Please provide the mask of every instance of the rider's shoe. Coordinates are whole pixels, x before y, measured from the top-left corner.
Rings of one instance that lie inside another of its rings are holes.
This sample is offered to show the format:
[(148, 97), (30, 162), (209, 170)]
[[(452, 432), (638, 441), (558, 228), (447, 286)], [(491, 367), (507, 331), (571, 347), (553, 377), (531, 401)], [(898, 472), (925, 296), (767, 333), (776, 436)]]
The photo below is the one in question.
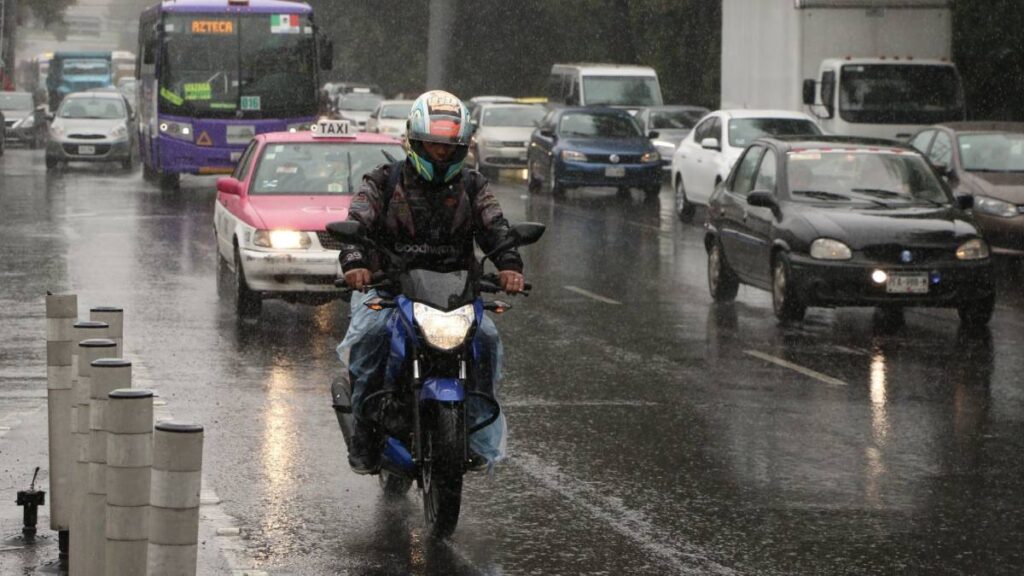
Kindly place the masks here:
[(379, 472), (381, 455), (380, 446), (380, 436), (366, 426), (362, 426), (356, 421), (349, 447), (348, 462), (353, 472), (363, 475), (372, 474)]
[(477, 472), (486, 470), (488, 466), (488, 462), (486, 458), (480, 455), (471, 449), (469, 452), (469, 460), (466, 465), (466, 470), (470, 472)]

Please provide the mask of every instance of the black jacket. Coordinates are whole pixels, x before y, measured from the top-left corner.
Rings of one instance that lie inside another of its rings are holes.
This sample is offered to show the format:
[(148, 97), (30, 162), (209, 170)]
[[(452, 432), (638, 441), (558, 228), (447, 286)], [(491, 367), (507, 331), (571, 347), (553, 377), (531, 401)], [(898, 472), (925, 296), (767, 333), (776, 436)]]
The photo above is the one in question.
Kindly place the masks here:
[[(507, 236), (510, 227), (497, 200), (488, 188), (486, 178), (475, 170), (466, 170), (445, 186), (434, 186), (424, 181), (407, 161), (402, 165), (402, 174), (390, 198), (385, 198), (390, 164), (382, 164), (366, 175), (349, 209), (348, 219), (362, 223), (373, 241), (409, 258), (406, 267), (443, 271), (466, 269), (471, 265), (474, 255), (474, 240), (486, 254)], [(339, 256), (343, 271), (365, 268), (375, 271), (382, 269), (381, 255), (361, 246), (344, 245)], [(516, 249), (510, 249), (494, 258), (498, 269), (522, 271), (522, 260)], [(473, 179), (475, 194), (467, 194), (465, 179)]]

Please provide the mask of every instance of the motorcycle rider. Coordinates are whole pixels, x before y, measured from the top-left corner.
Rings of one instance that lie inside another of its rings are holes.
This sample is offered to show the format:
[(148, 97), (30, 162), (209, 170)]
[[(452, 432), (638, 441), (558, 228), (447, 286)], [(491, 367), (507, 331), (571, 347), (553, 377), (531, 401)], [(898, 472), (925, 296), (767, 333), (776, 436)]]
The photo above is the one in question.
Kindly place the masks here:
[[(463, 168), (473, 130), (468, 110), (461, 100), (447, 92), (434, 89), (416, 98), (407, 121), (406, 159), (399, 165), (385, 163), (366, 175), (349, 209), (348, 219), (362, 223), (372, 241), (406, 258), (407, 266), (443, 272), (468, 268), (473, 265), (474, 239), (486, 254), (508, 235), (509, 225), (481, 173)], [(378, 471), (382, 436), (370, 422), (360, 420), (362, 398), (382, 386), (390, 348), (387, 324), (395, 310), (372, 311), (363, 304), (377, 295), (375, 289), (366, 290), (373, 272), (381, 270), (381, 256), (365, 246), (345, 245), (339, 256), (346, 283), (352, 290), (350, 325), (336, 352), (352, 382), (352, 405), (356, 424), (349, 448), (349, 464), (355, 473), (366, 474)], [(502, 353), (500, 340), (491, 318), (483, 318), (477, 334), (488, 352), (480, 362), (476, 379), (481, 390), (493, 392), (499, 382)], [(490, 464), (504, 457), (505, 422), (503, 417), (470, 437), (474, 465)], [(522, 260), (514, 248), (494, 256), (502, 289), (510, 294), (523, 290)], [(474, 414), (474, 403), (470, 401), (468, 418), (483, 420), (488, 414)], [(400, 165), (401, 173), (389, 181), (390, 171)]]

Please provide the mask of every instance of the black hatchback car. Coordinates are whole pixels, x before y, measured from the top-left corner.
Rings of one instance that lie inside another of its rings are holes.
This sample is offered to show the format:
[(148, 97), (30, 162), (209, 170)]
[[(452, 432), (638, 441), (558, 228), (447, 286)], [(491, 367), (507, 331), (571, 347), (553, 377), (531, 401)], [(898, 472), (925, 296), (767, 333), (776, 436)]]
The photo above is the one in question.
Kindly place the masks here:
[(878, 306), (889, 315), (899, 315), (906, 306), (956, 307), (963, 324), (985, 325), (994, 310), (993, 274), (989, 248), (966, 210), (971, 204), (971, 197), (955, 197), (924, 157), (911, 147), (889, 141), (835, 137), (761, 138), (746, 149), (726, 180), (714, 193), (709, 204), (705, 238), (710, 292), (716, 301), (734, 300), (740, 282), (771, 291), (775, 315), (782, 321), (801, 321), (808, 306)]

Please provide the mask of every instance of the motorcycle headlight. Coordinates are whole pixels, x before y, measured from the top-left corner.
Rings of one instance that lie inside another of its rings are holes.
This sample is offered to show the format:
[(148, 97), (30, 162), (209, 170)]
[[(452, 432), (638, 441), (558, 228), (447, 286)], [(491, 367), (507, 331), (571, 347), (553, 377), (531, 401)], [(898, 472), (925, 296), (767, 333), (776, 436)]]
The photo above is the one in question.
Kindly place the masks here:
[(573, 150), (567, 150), (569, 149), (561, 151), (561, 157), (563, 161), (587, 162), (587, 156), (580, 152)]
[(980, 238), (966, 241), (957, 248), (956, 255), (959, 260), (976, 260), (985, 259), (990, 256), (990, 251), (986, 242)]
[(812, 258), (826, 260), (848, 260), (852, 258), (852, 253), (850, 248), (845, 244), (837, 240), (826, 238), (819, 238), (812, 242), (810, 249), (810, 254)]
[(1009, 218), (1015, 217), (1019, 214), (1017, 206), (1008, 202), (986, 196), (976, 195), (973, 208), (977, 212), (1000, 217)]
[(653, 163), (660, 162), (661, 158), (660, 154), (657, 152), (647, 152), (642, 155), (641, 160), (642, 163)]
[(192, 125), (188, 123), (178, 122), (164, 121), (160, 123), (159, 128), (161, 133), (170, 137), (191, 142), (193, 138), (193, 132)]
[(413, 309), (414, 317), (422, 332), (427, 344), (441, 350), (450, 350), (462, 344), (475, 318), (474, 305), (469, 304), (449, 312), (445, 312), (421, 303), (413, 303)]
[(311, 243), (309, 235), (305, 232), (289, 230), (258, 230), (254, 233), (252, 242), (256, 246), (267, 248), (280, 249), (308, 249)]

